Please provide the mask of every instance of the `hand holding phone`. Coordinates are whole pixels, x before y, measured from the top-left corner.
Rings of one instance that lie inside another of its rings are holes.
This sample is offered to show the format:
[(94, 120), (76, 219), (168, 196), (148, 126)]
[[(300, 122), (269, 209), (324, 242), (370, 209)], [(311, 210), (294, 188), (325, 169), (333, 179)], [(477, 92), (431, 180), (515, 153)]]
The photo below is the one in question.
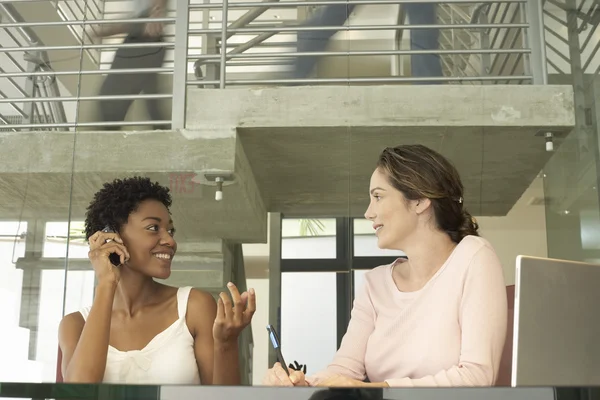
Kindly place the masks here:
[(130, 255), (118, 233), (112, 232), (110, 228), (106, 228), (102, 231), (98, 230), (88, 238), (90, 249), (88, 256), (96, 275), (98, 282), (117, 283), (120, 281), (120, 267), (129, 260)]
[[(116, 267), (117, 267), (121, 266), (120, 255), (115, 252), (114, 252), (109, 255), (109, 259), (111, 263), (112, 264)], [(116, 233), (113, 229), (108, 226), (106, 226), (102, 231), (106, 233)], [(111, 242), (113, 240), (111, 239), (107, 239), (105, 243)]]
[(289, 370), (281, 352), (280, 342), (278, 334), (273, 325), (269, 324), (266, 328), (269, 333), (270, 341), (275, 351), (279, 362), (286, 373), (289, 377), (290, 373)]

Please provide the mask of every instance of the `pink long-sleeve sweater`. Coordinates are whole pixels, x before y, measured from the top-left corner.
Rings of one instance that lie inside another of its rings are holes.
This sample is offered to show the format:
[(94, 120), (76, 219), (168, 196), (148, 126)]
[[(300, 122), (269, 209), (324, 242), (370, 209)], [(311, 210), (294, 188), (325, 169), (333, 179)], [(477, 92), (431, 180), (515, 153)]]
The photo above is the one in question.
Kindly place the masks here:
[(332, 362), (325, 370), (306, 378), (312, 386), (326, 378), (339, 374), (358, 380), (368, 379), (372, 382), (385, 382), (392, 387), (428, 386), (433, 387), (462, 386), (492, 386), (496, 380), (507, 331), (507, 299), (502, 267), (494, 250), (485, 239), (468, 235), (460, 242), (446, 262), (422, 289), (414, 292), (400, 292), (392, 279), (392, 267), (404, 260), (398, 260), (393, 264), (378, 267), (366, 273), (364, 287), (355, 300), (348, 329)]

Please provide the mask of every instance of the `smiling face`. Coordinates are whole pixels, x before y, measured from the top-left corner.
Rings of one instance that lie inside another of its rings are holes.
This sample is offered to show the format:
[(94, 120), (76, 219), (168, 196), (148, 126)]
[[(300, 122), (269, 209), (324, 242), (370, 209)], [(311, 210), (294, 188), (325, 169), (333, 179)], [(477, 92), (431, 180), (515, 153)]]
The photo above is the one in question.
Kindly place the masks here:
[(126, 265), (128, 268), (154, 278), (167, 279), (171, 273), (171, 263), (178, 247), (174, 237), (175, 230), (168, 209), (161, 202), (154, 200), (145, 200), (139, 204), (136, 210), (129, 215), (127, 223), (122, 226), (120, 235), (130, 254), (130, 259)]
[(419, 216), (422, 208), (419, 201), (406, 199), (403, 193), (393, 187), (390, 183), (385, 173), (376, 168), (371, 177), (369, 190), (370, 194), (370, 204), (365, 214), (365, 218), (373, 222), (373, 226), (376, 231), (376, 235), (378, 239), (378, 247), (382, 249), (403, 250), (405, 244), (410, 236), (418, 228)]

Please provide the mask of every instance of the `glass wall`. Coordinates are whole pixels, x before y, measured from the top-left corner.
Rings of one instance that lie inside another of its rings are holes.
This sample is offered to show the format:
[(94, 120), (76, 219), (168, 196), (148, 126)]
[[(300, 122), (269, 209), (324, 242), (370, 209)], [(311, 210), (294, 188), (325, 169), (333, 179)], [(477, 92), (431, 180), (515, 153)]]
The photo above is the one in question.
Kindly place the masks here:
[[(164, 15), (153, 15), (165, 25), (161, 40), (131, 43), (130, 31), (99, 39), (96, 25), (130, 24), (134, 2), (114, 1), (4, 1), (0, 7), (0, 277), (0, 320), (4, 323), (0, 339), (0, 381), (55, 382), (58, 374), (58, 327), (62, 318), (94, 303), (96, 283), (83, 230), (89, 204), (105, 183), (133, 176), (147, 176), (170, 190), (178, 251), (168, 278), (159, 282), (174, 286), (192, 286), (216, 296), (233, 280), (243, 291), (251, 286), (257, 289), (258, 309), (253, 323), (240, 341), (245, 383), (260, 383), (269, 364), (266, 323), (279, 328), (286, 358), (306, 365), (310, 374), (325, 367), (337, 349), (347, 328), (353, 301), (369, 270), (406, 256), (401, 250), (379, 249), (371, 222), (363, 216), (369, 203), (369, 181), (380, 152), (387, 146), (420, 143), (440, 152), (457, 166), (465, 187), (464, 206), (477, 218), (481, 235), (491, 242), (503, 263), (506, 285), (514, 285), (515, 256), (521, 254), (598, 262), (600, 258), (600, 211), (598, 189), (598, 150), (595, 90), (585, 97), (593, 124), (574, 118), (572, 82), (562, 56), (542, 49), (559, 46), (541, 41), (544, 28), (564, 36), (564, 26), (537, 20), (539, 1), (420, 4), (334, 4), (324, 7), (282, 5), (258, 12), (245, 1), (230, 1), (227, 12), (219, 2), (170, 0)], [(545, 132), (553, 132), (556, 151), (545, 151)], [(270, 230), (273, 215), (280, 219), (277, 231)], [(21, 30), (14, 23), (38, 21)], [(546, 85), (548, 76), (563, 85)], [(443, 24), (439, 31), (425, 26)]]
[[(600, 259), (600, 211), (598, 187), (599, 168), (597, 123), (595, 119), (591, 127), (580, 127), (568, 135), (556, 153), (544, 169), (543, 173), (546, 196), (546, 214), (548, 253), (550, 257), (555, 258), (597, 263)], [(597, 107), (597, 103), (592, 103), (590, 107)], [(597, 83), (593, 88), (598, 88)]]

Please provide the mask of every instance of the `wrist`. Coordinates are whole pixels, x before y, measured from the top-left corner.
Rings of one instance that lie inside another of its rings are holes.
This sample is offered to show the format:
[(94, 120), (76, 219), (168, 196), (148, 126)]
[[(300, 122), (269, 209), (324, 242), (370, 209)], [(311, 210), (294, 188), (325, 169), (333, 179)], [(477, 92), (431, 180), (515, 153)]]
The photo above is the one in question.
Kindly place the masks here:
[(237, 340), (227, 341), (223, 341), (215, 340), (214, 345), (215, 354), (216, 353), (225, 353), (235, 351), (239, 350), (238, 349), (238, 342)]
[(96, 295), (101, 294), (114, 294), (119, 283), (114, 280), (110, 279), (106, 279), (104, 280), (99, 280), (99, 282), (96, 287)]

